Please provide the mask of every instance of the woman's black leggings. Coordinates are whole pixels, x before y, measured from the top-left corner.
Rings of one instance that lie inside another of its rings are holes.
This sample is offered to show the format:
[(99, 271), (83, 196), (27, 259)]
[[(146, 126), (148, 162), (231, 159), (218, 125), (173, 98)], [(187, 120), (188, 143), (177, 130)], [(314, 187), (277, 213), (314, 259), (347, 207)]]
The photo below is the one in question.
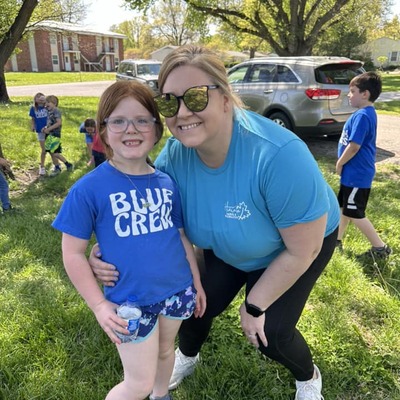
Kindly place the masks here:
[[(292, 373), (296, 380), (303, 381), (311, 379), (314, 371), (312, 357), (308, 345), (296, 326), (313, 286), (331, 258), (335, 247), (337, 236), (337, 230), (325, 238), (320, 253), (304, 274), (297, 280), (295, 284), (271, 305), (266, 312), (265, 332), (268, 342), (268, 347), (263, 346), (260, 341), (259, 350), (265, 355), (287, 367)], [(264, 270), (253, 271), (249, 273), (241, 271), (225, 263), (214, 255), (212, 251), (204, 250), (205, 272), (201, 279), (207, 298), (207, 308), (205, 314), (202, 318), (191, 318), (183, 322), (179, 332), (179, 348), (185, 356), (195, 356), (200, 350), (208, 335), (211, 328), (213, 319), (225, 310), (243, 286), (246, 284), (246, 293), (249, 292)]]

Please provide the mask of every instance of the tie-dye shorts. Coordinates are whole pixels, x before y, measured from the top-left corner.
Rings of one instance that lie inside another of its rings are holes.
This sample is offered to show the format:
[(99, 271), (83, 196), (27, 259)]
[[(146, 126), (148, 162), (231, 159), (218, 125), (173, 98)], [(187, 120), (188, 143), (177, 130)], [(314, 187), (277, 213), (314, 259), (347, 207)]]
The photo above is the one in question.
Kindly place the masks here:
[(142, 342), (151, 335), (157, 324), (159, 315), (172, 319), (183, 320), (190, 318), (194, 311), (196, 302), (196, 291), (193, 285), (188, 287), (188, 288), (158, 303), (146, 306), (142, 306), (142, 315), (139, 328), (138, 335), (134, 343)]

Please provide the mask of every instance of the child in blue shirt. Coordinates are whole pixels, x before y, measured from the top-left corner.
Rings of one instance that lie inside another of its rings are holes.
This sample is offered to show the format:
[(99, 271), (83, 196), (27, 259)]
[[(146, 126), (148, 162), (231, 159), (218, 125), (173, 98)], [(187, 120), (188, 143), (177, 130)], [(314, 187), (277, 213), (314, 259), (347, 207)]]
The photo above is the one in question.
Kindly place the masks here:
[[(193, 248), (184, 233), (180, 197), (176, 184), (168, 175), (153, 168), (148, 162), (148, 155), (162, 135), (163, 125), (153, 99), (153, 92), (142, 84), (132, 81), (119, 81), (110, 86), (101, 96), (97, 118), (100, 138), (105, 149), (108, 161), (101, 164), (74, 184), (52, 226), (63, 232), (62, 243), (64, 265), (71, 281), (94, 313), (100, 325), (117, 347), (124, 369), (124, 380), (108, 393), (107, 400), (132, 399), (145, 399), (151, 393), (150, 399), (169, 400), (168, 387), (174, 363), (174, 341), (182, 321), (193, 315), (202, 317), (206, 304)], [(103, 294), (84, 254), (93, 232), (101, 247), (104, 260), (119, 266), (121, 280), (113, 287), (106, 287)], [(128, 334), (125, 321), (117, 316), (115, 308), (133, 294), (137, 297), (142, 313), (138, 335), (133, 342), (122, 344), (115, 332)]]
[(40, 92), (34, 95), (33, 104), (30, 108), (29, 113), (30, 118), (31, 116), (31, 128), (32, 132), (36, 132), (39, 143), (41, 149), (40, 160), (39, 175), (42, 176), (46, 175), (45, 162), (46, 153), (45, 146), (45, 140), (46, 136), (42, 129), (47, 125), (48, 112), (46, 108), (45, 109), (46, 98), (43, 93)]
[(366, 236), (372, 246), (367, 253), (373, 257), (379, 257), (386, 258), (392, 251), (390, 247), (383, 242), (365, 213), (375, 172), (376, 143), (377, 129), (377, 115), (373, 103), (380, 95), (382, 88), (380, 76), (374, 72), (367, 72), (353, 78), (350, 84), (349, 101), (352, 106), (358, 109), (345, 123), (338, 147), (338, 160), (336, 164), (336, 171), (340, 177), (340, 187), (338, 198), (341, 209), (341, 217), (338, 235), (337, 247), (342, 250), (342, 239), (349, 222), (353, 222), (356, 227)]

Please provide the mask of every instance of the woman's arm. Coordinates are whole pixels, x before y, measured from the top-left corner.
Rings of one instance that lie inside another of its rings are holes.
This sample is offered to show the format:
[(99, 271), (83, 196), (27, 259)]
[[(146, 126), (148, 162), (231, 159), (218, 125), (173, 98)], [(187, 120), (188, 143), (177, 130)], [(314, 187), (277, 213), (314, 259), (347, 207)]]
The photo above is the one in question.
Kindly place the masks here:
[(114, 265), (104, 262), (101, 258), (101, 250), (97, 242), (92, 248), (89, 257), (88, 261), (93, 273), (97, 280), (98, 280), (105, 286), (109, 286), (111, 287), (115, 286), (115, 282), (119, 280), (119, 273)]
[[(281, 236), (286, 248), (269, 266), (261, 276), (248, 294), (247, 299), (248, 303), (255, 305), (264, 311), (272, 304), (296, 282), (310, 266), (321, 250), (325, 234), (327, 219), (327, 214), (314, 221), (295, 225), (288, 228), (279, 229)], [(266, 346), (267, 342), (264, 332), (264, 328), (265, 314), (257, 318), (250, 316), (246, 311), (243, 304), (240, 309), (243, 330), (247, 333), (256, 333)]]
[(128, 333), (125, 329), (127, 323), (116, 315), (116, 311), (117, 305), (106, 300), (95, 278), (85, 255), (85, 251), (87, 247), (88, 241), (80, 239), (70, 235), (63, 233), (62, 240), (62, 244), (63, 260), (66, 271), (72, 283), (77, 290), (86, 302), (95, 315), (98, 322), (103, 329), (114, 343), (121, 343), (120, 339), (114, 334), (114, 329), (118, 329), (122, 333)]
[(197, 291), (196, 304), (196, 308), (194, 313), (196, 317), (203, 317), (206, 307), (206, 296), (200, 280), (200, 274), (194, 250), (192, 245), (189, 241), (183, 229), (179, 229), (181, 239), (186, 252), (186, 256), (190, 266), (193, 278), (194, 285)]

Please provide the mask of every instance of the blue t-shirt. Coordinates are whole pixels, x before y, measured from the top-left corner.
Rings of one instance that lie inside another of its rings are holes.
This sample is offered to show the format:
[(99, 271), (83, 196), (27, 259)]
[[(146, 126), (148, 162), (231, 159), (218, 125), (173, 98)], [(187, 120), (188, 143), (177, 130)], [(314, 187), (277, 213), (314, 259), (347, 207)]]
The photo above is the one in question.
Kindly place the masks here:
[(366, 188), (371, 188), (375, 172), (376, 145), (377, 127), (377, 115), (374, 106), (369, 106), (358, 110), (347, 120), (344, 126), (338, 146), (338, 158), (342, 155), (345, 149), (350, 142), (354, 142), (361, 146), (357, 154), (344, 165), (341, 176), (341, 184), (349, 187)]
[(339, 221), (339, 208), (335, 194), (325, 181), (315, 161), (304, 142), (295, 135), (262, 116), (248, 111), (239, 111), (235, 118), (231, 142), (227, 156), (222, 166), (215, 169), (206, 167), (193, 148), (186, 148), (176, 139), (170, 137), (156, 161), (157, 168), (166, 171), (178, 184), (182, 200), (186, 234), (193, 243), (201, 248), (212, 249), (216, 255), (227, 263), (241, 270), (250, 271), (265, 268), (285, 248), (278, 229), (315, 220), (328, 213), (326, 236), (335, 230)]
[(93, 138), (91, 133), (88, 133), (84, 125), (84, 121), (83, 123), (81, 123), (79, 130), (80, 133), (84, 133), (85, 135), (85, 139), (86, 143), (93, 143)]
[(35, 124), (35, 129), (37, 133), (41, 133), (41, 130), (45, 127), (47, 123), (48, 113), (47, 109), (45, 107), (39, 106), (36, 110), (34, 106), (31, 106), (30, 110), (29, 111), (29, 117), (34, 118)]
[[(159, 302), (188, 287), (193, 281), (190, 268), (178, 229), (182, 227), (180, 196), (176, 186), (169, 176), (157, 170), (154, 174), (139, 176), (128, 175), (136, 187), (131, 183), (127, 177), (105, 161), (95, 169), (78, 180), (71, 188), (52, 226), (61, 231), (75, 237), (89, 240), (94, 231), (102, 252), (102, 259), (116, 266), (120, 274), (115, 287), (104, 287), (107, 300), (120, 304), (131, 295), (137, 296), (139, 305), (149, 305)], [(141, 200), (145, 195), (150, 206), (144, 207)]]

